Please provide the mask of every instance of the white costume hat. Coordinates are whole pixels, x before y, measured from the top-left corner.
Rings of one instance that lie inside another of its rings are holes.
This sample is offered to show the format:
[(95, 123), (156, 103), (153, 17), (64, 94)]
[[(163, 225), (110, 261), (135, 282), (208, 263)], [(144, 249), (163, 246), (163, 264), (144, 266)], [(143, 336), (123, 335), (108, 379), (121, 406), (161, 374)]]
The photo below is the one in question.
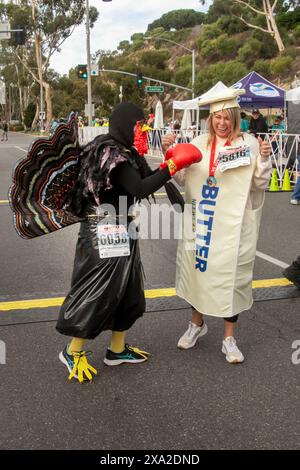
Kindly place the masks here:
[(198, 101), (199, 106), (210, 104), (210, 112), (211, 114), (215, 112), (230, 108), (240, 108), (237, 98), (237, 96), (244, 94), (246, 91), (243, 89), (228, 88), (221, 91), (214, 92), (206, 94), (206, 96)]

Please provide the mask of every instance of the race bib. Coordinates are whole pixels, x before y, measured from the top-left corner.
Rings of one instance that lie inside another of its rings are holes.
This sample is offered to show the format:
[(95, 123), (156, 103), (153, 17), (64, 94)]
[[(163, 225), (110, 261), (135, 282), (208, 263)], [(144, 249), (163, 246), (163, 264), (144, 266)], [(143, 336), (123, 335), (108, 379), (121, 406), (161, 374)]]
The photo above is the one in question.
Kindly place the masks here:
[(219, 169), (221, 172), (242, 166), (246, 166), (251, 164), (250, 150), (250, 146), (228, 146), (226, 147), (222, 147), (219, 152)]
[(130, 256), (129, 235), (127, 230), (124, 225), (119, 225), (105, 224), (99, 223), (97, 226), (97, 234), (99, 251), (99, 255), (101, 259), (113, 257)]

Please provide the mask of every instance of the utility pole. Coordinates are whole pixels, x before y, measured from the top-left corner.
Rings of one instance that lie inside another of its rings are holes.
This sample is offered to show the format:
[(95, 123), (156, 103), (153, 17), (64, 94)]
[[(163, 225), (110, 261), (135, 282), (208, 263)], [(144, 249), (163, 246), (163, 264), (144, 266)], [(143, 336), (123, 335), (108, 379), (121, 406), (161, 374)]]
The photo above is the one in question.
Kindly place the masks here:
[(89, 5), (89, 0), (86, 0), (86, 24), (87, 46), (87, 78), (88, 106), (88, 125), (92, 127), (92, 91), (91, 70), (91, 63), (90, 42), (90, 26)]

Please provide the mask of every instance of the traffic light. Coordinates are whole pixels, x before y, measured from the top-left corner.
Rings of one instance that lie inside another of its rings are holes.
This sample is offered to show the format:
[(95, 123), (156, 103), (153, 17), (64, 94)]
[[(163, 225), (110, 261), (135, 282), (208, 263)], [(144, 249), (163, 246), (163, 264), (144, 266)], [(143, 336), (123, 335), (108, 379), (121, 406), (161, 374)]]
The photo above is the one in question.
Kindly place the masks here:
[(15, 29), (19, 29), (21, 31), (15, 31), (15, 44), (18, 45), (24, 45), (26, 41), (26, 39), (25, 30), (23, 26), (18, 25), (18, 26), (15, 27)]
[(143, 75), (140, 71), (138, 74), (137, 72), (137, 83), (138, 87), (141, 87), (143, 83)]
[(82, 65), (78, 65), (77, 71), (78, 77), (83, 79), (87, 79), (87, 65), (85, 64), (80, 64)]

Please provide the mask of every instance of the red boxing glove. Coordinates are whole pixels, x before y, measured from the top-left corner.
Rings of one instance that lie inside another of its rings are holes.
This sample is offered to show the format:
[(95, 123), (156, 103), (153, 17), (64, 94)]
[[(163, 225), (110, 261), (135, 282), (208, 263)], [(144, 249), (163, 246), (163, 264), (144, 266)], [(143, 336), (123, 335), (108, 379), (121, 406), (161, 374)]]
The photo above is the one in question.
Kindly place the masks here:
[(202, 153), (197, 147), (192, 144), (187, 143), (185, 144), (178, 144), (174, 147), (169, 148), (166, 153), (166, 161), (161, 164), (160, 167), (162, 169), (168, 165), (171, 176), (175, 176), (176, 172), (191, 165), (191, 164), (199, 162), (202, 160)]

